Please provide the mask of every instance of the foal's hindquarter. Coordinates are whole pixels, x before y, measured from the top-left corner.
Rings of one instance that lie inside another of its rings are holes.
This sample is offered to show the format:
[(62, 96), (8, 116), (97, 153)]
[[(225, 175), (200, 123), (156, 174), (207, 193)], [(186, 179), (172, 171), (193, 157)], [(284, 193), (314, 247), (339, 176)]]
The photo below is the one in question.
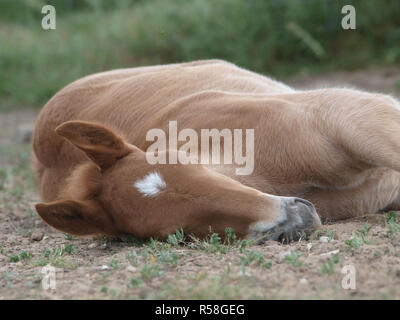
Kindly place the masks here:
[[(131, 233), (141, 236), (156, 236), (163, 238), (181, 227), (199, 236), (205, 236), (210, 230), (223, 233), (226, 227), (233, 227), (239, 236), (265, 236), (266, 239), (278, 239), (280, 235), (300, 231), (310, 231), (320, 224), (314, 209), (305, 199), (312, 202), (323, 220), (343, 219), (388, 208), (397, 210), (399, 206), (400, 158), (398, 137), (400, 133), (400, 114), (397, 101), (382, 95), (344, 89), (328, 89), (308, 91), (296, 91), (272, 80), (221, 61), (199, 61), (193, 63), (122, 70), (100, 74), (81, 79), (62, 90), (52, 98), (42, 110), (36, 124), (33, 141), (39, 190), (46, 203), (37, 206), (38, 212), (45, 221), (60, 230), (77, 234), (106, 233), (110, 234)], [(235, 175), (235, 165), (203, 166), (162, 165), (150, 166), (145, 160), (144, 153), (152, 142), (146, 141), (146, 134), (150, 129), (159, 128), (168, 134), (168, 121), (177, 121), (178, 129), (192, 128), (200, 135), (201, 129), (254, 129), (254, 171), (248, 176)], [(155, 183), (157, 193), (150, 195), (134, 187), (137, 181)]]

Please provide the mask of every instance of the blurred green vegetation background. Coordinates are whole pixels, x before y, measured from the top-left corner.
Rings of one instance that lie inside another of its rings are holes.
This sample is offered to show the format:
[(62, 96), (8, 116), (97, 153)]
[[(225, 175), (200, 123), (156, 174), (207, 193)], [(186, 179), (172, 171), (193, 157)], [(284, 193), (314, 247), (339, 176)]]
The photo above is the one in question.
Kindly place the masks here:
[[(391, 65), (400, 63), (400, 0), (188, 0), (0, 0), (0, 110), (30, 107), (40, 107), (56, 92), (66, 84), (84, 75), (109, 69), (142, 65), (188, 61), (198, 59), (219, 58), (228, 60), (245, 68), (280, 78), (299, 73), (309, 73), (342, 69), (348, 70), (376, 65)], [(41, 7), (46, 4), (54, 4), (57, 14), (57, 30), (43, 30), (41, 26)], [(341, 26), (342, 17), (341, 8), (347, 4), (352, 4), (356, 9), (357, 30), (343, 30)]]

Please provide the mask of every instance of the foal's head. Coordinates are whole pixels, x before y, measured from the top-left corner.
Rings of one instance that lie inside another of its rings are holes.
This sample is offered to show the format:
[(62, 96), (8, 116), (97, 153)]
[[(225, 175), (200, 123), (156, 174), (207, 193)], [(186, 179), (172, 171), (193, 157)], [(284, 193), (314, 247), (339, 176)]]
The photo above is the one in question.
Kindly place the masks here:
[[(165, 164), (149, 164), (146, 159), (146, 153), (128, 142), (114, 131), (101, 124), (82, 121), (68, 121), (57, 127), (56, 132), (85, 153), (88, 159), (75, 167), (67, 181), (62, 182), (63, 188), (56, 201), (36, 205), (37, 212), (50, 225), (64, 232), (79, 235), (106, 234), (113, 235), (128, 233), (143, 237), (157, 237), (163, 240), (177, 229), (183, 228), (186, 233), (192, 233), (201, 238), (211, 231), (223, 234), (227, 227), (233, 228), (238, 236), (261, 236), (268, 239), (277, 239), (281, 236), (296, 231), (310, 230), (319, 225), (320, 221), (312, 204), (302, 199), (272, 196), (246, 186), (228, 177), (213, 171), (201, 165)], [(178, 152), (173, 150), (159, 152)]]

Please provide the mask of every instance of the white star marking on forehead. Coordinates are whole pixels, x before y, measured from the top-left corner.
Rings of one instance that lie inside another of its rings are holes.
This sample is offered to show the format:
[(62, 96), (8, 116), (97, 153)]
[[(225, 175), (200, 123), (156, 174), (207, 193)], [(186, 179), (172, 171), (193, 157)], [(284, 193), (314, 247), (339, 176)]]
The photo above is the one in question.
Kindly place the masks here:
[(134, 187), (137, 188), (140, 193), (145, 197), (153, 197), (162, 190), (166, 188), (166, 183), (158, 172), (152, 172), (147, 175), (142, 179), (137, 180), (134, 184)]

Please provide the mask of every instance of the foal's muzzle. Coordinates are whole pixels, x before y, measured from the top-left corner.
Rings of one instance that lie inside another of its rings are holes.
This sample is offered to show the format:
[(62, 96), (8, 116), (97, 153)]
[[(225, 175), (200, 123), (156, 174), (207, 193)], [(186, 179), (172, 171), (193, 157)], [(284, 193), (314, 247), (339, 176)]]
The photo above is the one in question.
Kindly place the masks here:
[(268, 230), (265, 230), (265, 237), (262, 238), (262, 241), (271, 240), (286, 241), (297, 240), (302, 237), (310, 234), (322, 224), (313, 204), (307, 200), (295, 197), (281, 197), (280, 202), (280, 210), (278, 219), (278, 223)]

